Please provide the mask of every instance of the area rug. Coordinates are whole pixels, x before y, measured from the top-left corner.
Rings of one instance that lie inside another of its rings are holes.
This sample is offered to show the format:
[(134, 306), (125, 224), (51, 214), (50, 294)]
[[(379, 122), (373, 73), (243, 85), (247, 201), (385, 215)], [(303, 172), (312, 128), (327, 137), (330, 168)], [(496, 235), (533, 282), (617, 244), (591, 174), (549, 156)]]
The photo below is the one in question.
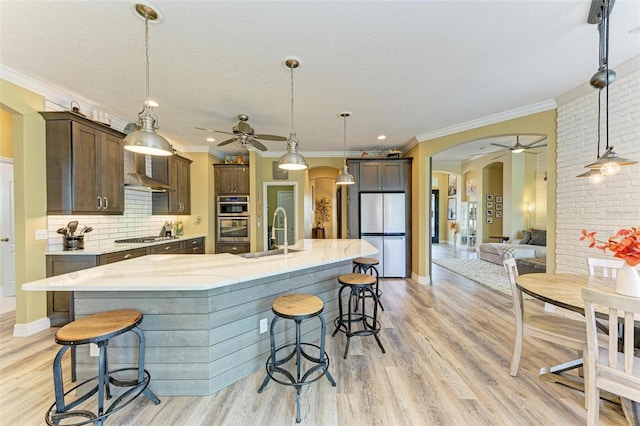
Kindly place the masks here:
[(495, 264), (478, 259), (433, 259), (433, 263), (480, 284), (511, 296), (510, 282), (507, 273), (503, 267)]

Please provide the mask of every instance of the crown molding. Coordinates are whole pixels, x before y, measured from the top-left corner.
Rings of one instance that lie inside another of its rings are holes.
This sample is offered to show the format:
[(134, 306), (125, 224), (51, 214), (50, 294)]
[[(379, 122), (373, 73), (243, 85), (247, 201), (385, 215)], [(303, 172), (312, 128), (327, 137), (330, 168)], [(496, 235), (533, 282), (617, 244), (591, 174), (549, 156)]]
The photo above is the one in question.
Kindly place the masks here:
[(555, 99), (551, 99), (527, 106), (492, 115), (452, 126), (431, 132), (421, 134), (416, 136), (417, 143), (477, 128), (537, 113), (557, 108)]

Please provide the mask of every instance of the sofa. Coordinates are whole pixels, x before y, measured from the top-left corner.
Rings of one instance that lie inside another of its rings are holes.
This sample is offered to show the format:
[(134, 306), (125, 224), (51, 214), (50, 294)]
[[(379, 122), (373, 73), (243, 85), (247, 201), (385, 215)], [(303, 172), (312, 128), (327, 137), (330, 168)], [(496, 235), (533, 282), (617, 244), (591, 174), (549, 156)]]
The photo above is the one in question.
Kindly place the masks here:
[(483, 260), (497, 264), (501, 266), (505, 257), (512, 257), (517, 259), (530, 258), (537, 258), (546, 259), (546, 230), (531, 229), (522, 231), (523, 235), (523, 239), (517, 239), (507, 243), (483, 243), (478, 246), (478, 257)]

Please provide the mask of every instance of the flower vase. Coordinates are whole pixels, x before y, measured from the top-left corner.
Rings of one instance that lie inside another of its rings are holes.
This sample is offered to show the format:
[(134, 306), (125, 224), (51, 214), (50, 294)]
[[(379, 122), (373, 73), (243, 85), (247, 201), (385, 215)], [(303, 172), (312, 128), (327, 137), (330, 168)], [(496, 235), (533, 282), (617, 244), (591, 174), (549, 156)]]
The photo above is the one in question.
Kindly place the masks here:
[(640, 297), (640, 276), (637, 270), (629, 265), (625, 262), (622, 267), (617, 273), (616, 286), (616, 292), (623, 295), (634, 297)]

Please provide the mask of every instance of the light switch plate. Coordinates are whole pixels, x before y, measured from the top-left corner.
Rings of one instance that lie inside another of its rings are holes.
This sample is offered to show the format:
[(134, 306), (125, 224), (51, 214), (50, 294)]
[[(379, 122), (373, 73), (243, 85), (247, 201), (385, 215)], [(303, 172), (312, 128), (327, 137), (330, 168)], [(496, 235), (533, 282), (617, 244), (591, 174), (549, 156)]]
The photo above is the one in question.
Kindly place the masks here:
[(260, 320), (260, 334), (267, 332), (268, 328), (268, 323), (267, 318), (264, 318)]
[(99, 355), (99, 347), (94, 343), (90, 343), (89, 346), (90, 352), (90, 356), (93, 357), (98, 357)]
[(35, 232), (35, 240), (44, 240), (48, 239), (48, 231), (45, 229), (36, 229)]

